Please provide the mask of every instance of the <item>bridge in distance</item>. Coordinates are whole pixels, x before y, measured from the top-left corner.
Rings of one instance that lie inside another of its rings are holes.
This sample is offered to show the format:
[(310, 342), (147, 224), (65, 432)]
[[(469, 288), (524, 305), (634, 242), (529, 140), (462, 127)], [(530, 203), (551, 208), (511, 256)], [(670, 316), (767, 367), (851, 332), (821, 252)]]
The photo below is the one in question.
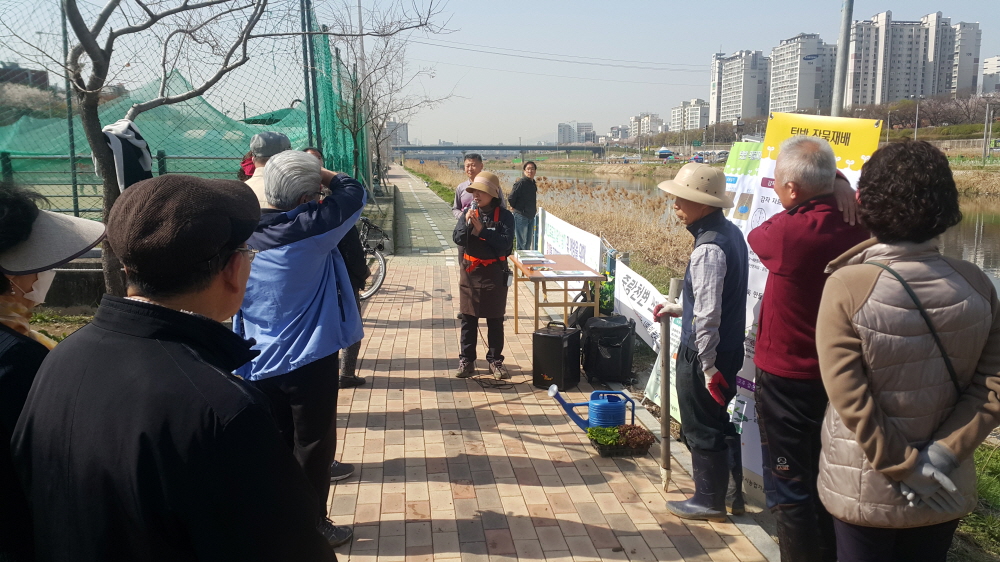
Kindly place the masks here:
[(518, 153), (539, 152), (558, 152), (589, 151), (596, 155), (602, 155), (605, 149), (603, 145), (581, 144), (543, 145), (505, 145), (501, 144), (493, 145), (438, 145), (391, 145), (393, 152), (397, 153), (436, 153), (444, 151), (466, 153), (473, 152), (497, 152), (497, 151)]

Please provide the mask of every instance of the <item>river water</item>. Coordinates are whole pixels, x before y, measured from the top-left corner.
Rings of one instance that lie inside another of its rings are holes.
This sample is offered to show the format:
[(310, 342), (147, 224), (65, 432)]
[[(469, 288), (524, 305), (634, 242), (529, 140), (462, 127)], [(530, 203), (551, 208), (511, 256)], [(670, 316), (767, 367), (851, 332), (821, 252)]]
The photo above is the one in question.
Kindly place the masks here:
[[(949, 230), (941, 238), (941, 250), (945, 255), (966, 260), (972, 262), (989, 274), (995, 286), (1000, 292), (1000, 199), (987, 197), (969, 198), (962, 197), (961, 204), (964, 217), (962, 222)], [(604, 184), (644, 192), (653, 193), (659, 180), (651, 178), (610, 175), (598, 175), (584, 172), (564, 171), (549, 173), (542, 162), (538, 172), (538, 177), (545, 177), (551, 180), (579, 181), (594, 184)], [(501, 177), (504, 186), (507, 190), (521, 174), (520, 170), (495, 170)]]

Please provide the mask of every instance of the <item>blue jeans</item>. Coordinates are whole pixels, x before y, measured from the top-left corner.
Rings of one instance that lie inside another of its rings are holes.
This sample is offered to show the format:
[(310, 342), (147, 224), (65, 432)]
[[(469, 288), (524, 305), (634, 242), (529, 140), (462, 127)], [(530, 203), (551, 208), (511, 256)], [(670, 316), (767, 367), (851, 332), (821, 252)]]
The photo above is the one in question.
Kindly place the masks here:
[(521, 250), (529, 250), (533, 248), (534, 244), (533, 236), (534, 224), (534, 217), (527, 217), (515, 211), (513, 212), (515, 223), (516, 249)]

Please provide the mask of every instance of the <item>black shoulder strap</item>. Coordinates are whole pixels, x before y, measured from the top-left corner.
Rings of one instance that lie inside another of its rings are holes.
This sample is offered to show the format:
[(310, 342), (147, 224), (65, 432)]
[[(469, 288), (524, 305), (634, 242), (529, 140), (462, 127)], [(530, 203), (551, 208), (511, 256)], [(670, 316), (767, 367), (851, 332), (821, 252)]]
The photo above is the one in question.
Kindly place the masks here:
[(941, 353), (947, 369), (958, 394), (962, 395), (962, 389), (951, 361), (938, 335), (928, 314), (916, 294), (905, 280), (893, 269), (887, 265), (879, 262), (871, 261), (866, 261), (865, 264), (874, 265), (883, 269), (893, 275), (901, 284), (913, 301), (929, 329), (931, 334)]

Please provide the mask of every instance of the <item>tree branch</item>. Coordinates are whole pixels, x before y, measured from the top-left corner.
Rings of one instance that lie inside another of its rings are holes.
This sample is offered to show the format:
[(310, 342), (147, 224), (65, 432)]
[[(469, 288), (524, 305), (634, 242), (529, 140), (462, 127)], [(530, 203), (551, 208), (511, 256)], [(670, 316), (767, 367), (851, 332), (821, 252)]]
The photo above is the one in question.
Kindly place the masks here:
[[(87, 27), (77, 6), (76, 0), (64, 0), (66, 15), (69, 23), (80, 42), (79, 46), (74, 49), (70, 59), (71, 67), (79, 68), (79, 62), (80, 50), (86, 53), (94, 66), (95, 74), (100, 66), (106, 70), (108, 62), (104, 52), (97, 43), (96, 38)], [(121, 0), (110, 0), (101, 13), (113, 12)]]
[(184, 12), (191, 11), (227, 3), (231, 0), (211, 0), (196, 4), (191, 4), (186, 0), (180, 6), (155, 14), (150, 15), (149, 19), (141, 24), (126, 27), (119, 30), (114, 30), (109, 33), (106, 47), (110, 50), (116, 38), (125, 35), (137, 33), (146, 30), (164, 18)]
[[(161, 85), (160, 95), (155, 99), (133, 105), (126, 114), (125, 119), (134, 120), (138, 115), (161, 105), (178, 103), (202, 95), (213, 86), (227, 74), (250, 60), (247, 50), (247, 45), (252, 35), (252, 31), (263, 15), (267, 6), (267, 0), (260, 0), (255, 5), (254, 10), (240, 34), (234, 41), (222, 61), (218, 70), (200, 86), (184, 93), (172, 96), (165, 95), (165, 81)], [(237, 61), (231, 62), (238, 49), (241, 55)], [(211, 2), (215, 4), (219, 2)]]

